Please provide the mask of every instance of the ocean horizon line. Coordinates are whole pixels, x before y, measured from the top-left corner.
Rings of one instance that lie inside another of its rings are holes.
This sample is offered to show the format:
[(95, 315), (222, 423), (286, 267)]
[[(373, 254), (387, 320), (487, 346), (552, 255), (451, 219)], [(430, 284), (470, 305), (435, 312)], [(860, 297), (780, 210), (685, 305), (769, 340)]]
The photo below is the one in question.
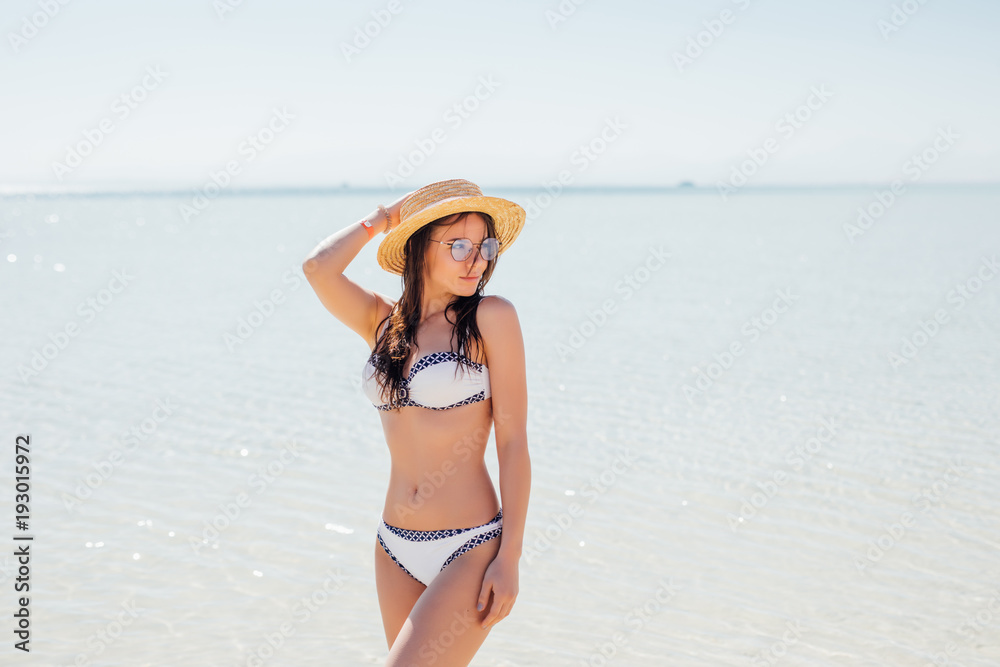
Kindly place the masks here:
[[(337, 186), (331, 185), (294, 186), (268, 185), (224, 188), (207, 191), (205, 185), (184, 187), (178, 186), (155, 187), (149, 186), (77, 185), (79, 186), (0, 184), (0, 198), (28, 197), (93, 196), (164, 196), (201, 195), (210, 198), (240, 196), (271, 196), (387, 193), (402, 194), (407, 191), (403, 188), (392, 189), (386, 186), (355, 186), (345, 183)], [(559, 188), (543, 185), (512, 185), (490, 186), (489, 192), (521, 192), (557, 194), (566, 193), (590, 194), (639, 193), (718, 193), (719, 185), (697, 184), (688, 180), (672, 185), (564, 185)], [(745, 192), (829, 190), (849, 190), (891, 188), (893, 182), (873, 182), (867, 183), (766, 184), (746, 185), (737, 189), (729, 195)], [(963, 188), (989, 189), (1000, 187), (1000, 182), (982, 181), (955, 181), (948, 182), (904, 183), (906, 189), (940, 189)]]

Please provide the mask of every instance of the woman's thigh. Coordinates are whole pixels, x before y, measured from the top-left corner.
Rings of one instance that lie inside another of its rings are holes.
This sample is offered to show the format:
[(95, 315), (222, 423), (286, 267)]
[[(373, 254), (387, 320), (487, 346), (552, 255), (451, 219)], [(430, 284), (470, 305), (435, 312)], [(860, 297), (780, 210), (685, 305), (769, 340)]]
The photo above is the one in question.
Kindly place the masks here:
[(496, 538), (484, 543), (459, 556), (437, 575), (414, 605), (390, 651), (386, 666), (436, 665), (436, 667), (468, 665), (490, 631), (481, 627), (493, 601), (492, 593), (481, 612), (476, 609), (486, 569), (498, 553), (501, 540)]
[(385, 551), (376, 538), (375, 543), (375, 575), (378, 598), (388, 647), (391, 648), (398, 634), (415, 603), (426, 587), (401, 569)]

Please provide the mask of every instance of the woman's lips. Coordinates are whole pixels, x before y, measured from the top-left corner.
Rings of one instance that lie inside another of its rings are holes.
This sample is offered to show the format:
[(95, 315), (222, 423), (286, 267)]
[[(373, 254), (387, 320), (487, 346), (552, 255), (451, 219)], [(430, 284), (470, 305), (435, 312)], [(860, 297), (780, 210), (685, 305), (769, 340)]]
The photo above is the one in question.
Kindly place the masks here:
[(462, 280), (474, 281), (478, 281), (480, 277), (476, 276), (477, 277), (461, 277)]

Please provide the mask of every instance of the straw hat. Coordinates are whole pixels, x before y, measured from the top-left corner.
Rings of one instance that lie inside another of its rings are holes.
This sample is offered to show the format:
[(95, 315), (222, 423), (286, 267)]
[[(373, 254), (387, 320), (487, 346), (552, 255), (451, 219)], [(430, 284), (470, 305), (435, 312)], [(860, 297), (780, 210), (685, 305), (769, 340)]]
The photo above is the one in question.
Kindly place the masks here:
[(377, 252), (377, 261), (384, 270), (402, 276), (405, 263), (405, 247), (407, 239), (415, 232), (428, 223), (454, 213), (469, 211), (481, 212), (490, 215), (494, 219), (496, 235), (500, 243), (499, 254), (503, 254), (517, 237), (523, 227), (526, 216), (524, 209), (517, 204), (502, 198), (484, 196), (478, 185), (463, 179), (453, 179), (433, 183), (413, 192), (401, 205), (398, 225), (391, 229), (379, 246)]

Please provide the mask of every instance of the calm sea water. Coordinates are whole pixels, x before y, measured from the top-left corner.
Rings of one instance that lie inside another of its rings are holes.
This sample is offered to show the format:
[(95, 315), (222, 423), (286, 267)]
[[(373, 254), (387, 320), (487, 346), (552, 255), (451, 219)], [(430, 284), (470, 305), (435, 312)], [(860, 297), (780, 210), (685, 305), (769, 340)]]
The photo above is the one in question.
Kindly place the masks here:
[[(714, 192), (566, 194), (536, 210), (486, 288), (516, 304), (526, 343), (533, 485), (517, 604), (486, 641), (474, 665), (994, 665), (1000, 663), (1000, 379), (1000, 192), (983, 188), (912, 190), (868, 226), (844, 231), (875, 198), (869, 189), (749, 191), (722, 202)], [(178, 211), (181, 195), (0, 199), (0, 306), (4, 314), (0, 385), (3, 514), (13, 520), (13, 438), (31, 435), (31, 655), (22, 656), (11, 647), (17, 571), (10, 528), (0, 562), (3, 662), (44, 665), (248, 665), (256, 654), (268, 665), (379, 665), (386, 652), (374, 585), (373, 546), (390, 467), (377, 413), (360, 392), (358, 378), (368, 351), (362, 340), (324, 310), (301, 274), (300, 262), (318, 241), (364, 215), (386, 196), (227, 196), (187, 222)], [(400, 279), (378, 269), (372, 240), (347, 271), (364, 285), (397, 297)], [(533, 195), (507, 194), (527, 206)]]

